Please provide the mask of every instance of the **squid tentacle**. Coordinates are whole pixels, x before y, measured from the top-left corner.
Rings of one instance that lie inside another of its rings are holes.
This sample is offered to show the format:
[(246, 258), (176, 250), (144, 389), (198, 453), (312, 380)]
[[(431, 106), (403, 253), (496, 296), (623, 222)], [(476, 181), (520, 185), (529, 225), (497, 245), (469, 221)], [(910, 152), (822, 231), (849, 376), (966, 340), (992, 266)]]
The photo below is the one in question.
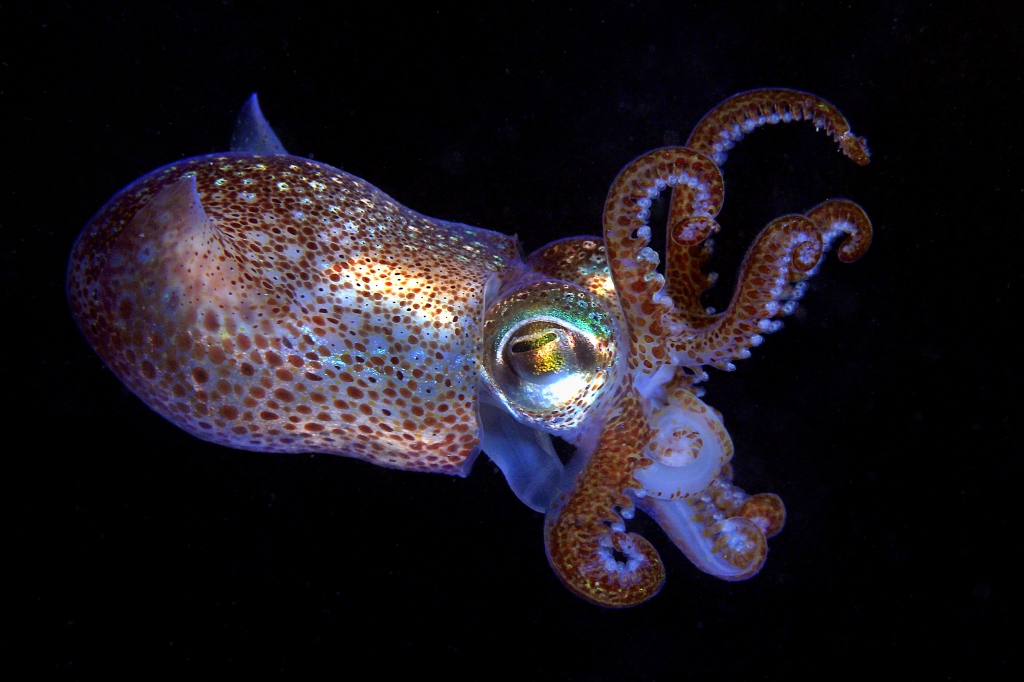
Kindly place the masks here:
[(780, 533), (785, 524), (786, 512), (784, 504), (780, 497), (773, 493), (757, 493), (746, 498), (730, 516), (738, 516), (750, 519), (759, 527), (767, 540)]
[(651, 436), (643, 401), (627, 378), (626, 384), (615, 398), (619, 410), (604, 426), (595, 450), (576, 479), (574, 487), (556, 500), (545, 519), (545, 546), (550, 565), (566, 587), (579, 596), (606, 607), (626, 607), (642, 603), (657, 594), (664, 582), (665, 572), (660, 556), (651, 544), (639, 534), (625, 532), (623, 518), (631, 518), (634, 510), (632, 500), (622, 491), (640, 486), (631, 473), (645, 460), (637, 443), (647, 443)]
[(718, 578), (729, 581), (741, 581), (756, 575), (764, 565), (767, 555), (767, 543), (765, 535), (755, 521), (741, 516), (728, 517), (711, 502), (706, 494), (695, 499), (669, 502), (644, 498), (638, 500), (638, 507), (656, 521), (670, 539), (697, 568)]
[(870, 245), (873, 234), (872, 224), (865, 211), (857, 203), (844, 199), (830, 199), (809, 210), (806, 214), (821, 230), (827, 242), (840, 233), (847, 235), (837, 251), (838, 259), (845, 263), (852, 263), (862, 257)]
[(804, 120), (811, 120), (817, 129), (822, 129), (839, 144), (841, 151), (858, 165), (867, 165), (870, 155), (866, 138), (856, 136), (851, 130), (849, 123), (839, 110), (828, 101), (809, 93), (787, 89), (759, 89), (738, 94), (725, 100), (707, 113), (695, 127), (685, 146), (708, 155), (719, 165), (725, 162), (729, 150), (748, 133), (766, 124)]
[[(751, 496), (731, 483), (733, 445), (717, 411), (702, 404), (678, 374), (666, 387), (668, 402), (704, 422), (705, 428), (696, 430), (707, 440), (693, 442), (700, 453), (692, 453), (693, 461), (667, 461), (657, 453), (647, 455), (664, 464), (659, 471), (657, 464), (636, 474), (637, 479), (647, 487), (634, 493), (637, 507), (652, 517), (663, 529), (675, 545), (703, 571), (726, 580), (741, 580), (751, 577), (760, 570), (767, 556), (767, 539), (781, 531), (785, 521), (785, 508), (779, 496), (763, 493)], [(708, 473), (700, 469), (700, 458), (717, 456), (720, 463), (707, 480), (703, 479)], [(667, 434), (658, 434), (652, 438), (652, 445)], [(678, 451), (684, 440), (671, 446)], [(677, 487), (676, 493), (666, 494)]]
[(700, 328), (690, 324), (691, 333), (675, 337), (670, 344), (674, 352), (684, 354), (684, 365), (710, 364), (721, 369), (731, 370), (735, 368), (731, 360), (749, 357), (749, 348), (761, 344), (764, 333), (779, 330), (781, 322), (772, 318), (792, 313), (805, 288), (805, 280), (815, 274), (831, 242), (840, 234), (846, 235), (837, 253), (842, 262), (852, 262), (860, 258), (870, 246), (872, 231), (871, 222), (861, 207), (846, 199), (831, 199), (813, 208), (805, 215), (783, 216), (771, 222), (760, 234), (744, 259), (732, 301), (725, 312), (712, 317), (715, 321)]
[[(862, 257), (869, 247), (872, 239), (873, 230), (871, 222), (864, 210), (854, 202), (844, 199), (829, 199), (808, 211), (805, 215), (813, 221), (819, 230), (822, 237), (824, 250), (829, 250), (834, 239), (841, 235), (846, 235), (837, 252), (837, 256), (841, 262), (851, 263)], [(817, 273), (818, 265), (806, 272), (795, 270), (790, 272), (787, 278), (787, 285), (782, 296), (783, 303), (776, 316), (792, 314), (807, 288), (805, 280)]]
[(682, 185), (692, 191), (690, 215), (713, 218), (721, 207), (724, 186), (718, 168), (706, 156), (684, 148), (664, 148), (642, 155), (623, 170), (610, 189), (604, 213), (604, 238), (609, 269), (630, 336), (629, 371), (622, 387), (612, 401), (616, 411), (604, 424), (595, 448), (574, 482), (574, 488), (558, 497), (546, 517), (545, 536), (549, 561), (562, 582), (578, 595), (602, 605), (614, 607), (632, 606), (652, 597), (664, 581), (664, 569), (656, 550), (640, 535), (625, 532), (623, 518), (633, 516), (633, 501), (624, 491), (643, 487), (633, 476), (637, 468), (651, 464), (643, 453), (652, 436), (647, 404), (633, 383), (633, 371), (649, 376), (671, 360), (665, 348), (672, 331), (664, 325), (673, 309), (672, 299), (664, 294), (665, 279), (657, 272), (658, 254), (648, 247), (651, 236), (647, 224), (651, 202), (665, 187)]
[[(728, 473), (715, 479), (701, 495), (678, 501), (667, 501), (649, 497), (637, 499), (637, 506), (656, 521), (676, 546), (701, 570), (724, 580), (735, 581), (747, 579), (759, 572), (767, 557), (767, 540), (782, 529), (785, 519), (785, 508), (778, 496), (766, 493), (750, 496), (730, 482)], [(723, 472), (731, 472), (731, 466), (725, 465)]]
[[(718, 166), (725, 162), (728, 151), (746, 134), (763, 125), (802, 120), (812, 120), (818, 129), (824, 128), (840, 145), (841, 151), (861, 166), (868, 163), (870, 155), (865, 139), (852, 133), (848, 122), (835, 106), (815, 95), (787, 89), (761, 89), (739, 94), (726, 100), (705, 115), (692, 132), (686, 146), (711, 158)], [(692, 329), (707, 327), (714, 319), (700, 302), (700, 296), (717, 281), (717, 273), (704, 273), (703, 267), (711, 256), (713, 243), (709, 238), (721, 229), (713, 216), (694, 216), (692, 190), (683, 185), (673, 190), (669, 213), (666, 252), (666, 291), (673, 301), (678, 312), (677, 318)], [(815, 221), (832, 221), (840, 231), (849, 223), (864, 237), (859, 243), (845, 245), (839, 257), (846, 263), (848, 255), (854, 260), (862, 254), (870, 240), (870, 223), (862, 210), (851, 202), (826, 207), (827, 203), (811, 210), (818, 211), (818, 219), (808, 214)], [(803, 289), (795, 288), (785, 298), (799, 298)]]
[(739, 516), (753, 520), (768, 540), (778, 534), (785, 527), (786, 513), (784, 504), (779, 496), (772, 493), (759, 493), (750, 495), (733, 483), (733, 470), (731, 464), (726, 464), (712, 483), (704, 492), (708, 497), (706, 502), (715, 506), (726, 519)]
[(700, 232), (712, 229), (713, 218), (721, 208), (724, 192), (721, 175), (714, 163), (702, 154), (682, 147), (666, 147), (642, 155), (625, 167), (611, 186), (604, 212), (604, 235), (610, 269), (630, 334), (629, 368), (650, 374), (667, 361), (665, 343), (670, 334), (665, 325), (666, 315), (674, 309), (671, 297), (665, 295), (665, 279), (655, 271), (659, 261), (657, 253), (648, 247), (651, 236), (647, 222), (652, 199), (668, 186), (683, 186), (689, 198), (688, 218), (711, 220), (696, 223)]
[(682, 355), (683, 364), (693, 366), (708, 364), (724, 370), (736, 369), (731, 360), (749, 357), (749, 348), (761, 344), (764, 333), (777, 330), (782, 323), (771, 320), (779, 314), (794, 288), (787, 287), (787, 282), (805, 278), (817, 265), (824, 251), (824, 242), (819, 228), (811, 219), (801, 215), (788, 215), (775, 219), (760, 234), (744, 259), (732, 300), (726, 312), (714, 316), (714, 324), (674, 337), (671, 342), (672, 351)]
[(695, 192), (690, 186), (676, 186), (672, 192), (667, 225), (666, 246), (666, 290), (685, 324), (698, 327), (708, 313), (699, 299), (714, 283), (718, 275), (703, 272), (703, 268), (711, 256), (713, 243), (710, 237), (720, 231), (720, 226), (713, 216), (694, 215)]

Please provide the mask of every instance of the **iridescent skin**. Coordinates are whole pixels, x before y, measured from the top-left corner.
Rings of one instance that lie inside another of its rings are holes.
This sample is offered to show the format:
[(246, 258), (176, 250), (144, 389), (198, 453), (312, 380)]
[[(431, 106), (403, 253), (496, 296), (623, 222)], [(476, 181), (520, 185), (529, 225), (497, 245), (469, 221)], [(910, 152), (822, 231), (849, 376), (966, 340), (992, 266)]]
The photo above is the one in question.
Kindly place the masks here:
[[(732, 302), (721, 314), (703, 308), (699, 298), (715, 279), (703, 271), (725, 192), (719, 167), (732, 143), (760, 124), (809, 118), (836, 138), (851, 160), (867, 164), (869, 151), (834, 107), (816, 96), (786, 90), (758, 90), (732, 97), (704, 117), (685, 146), (654, 150), (629, 163), (611, 186), (604, 212), (604, 236), (561, 239), (522, 260), (515, 237), (425, 217), (405, 208), (362, 180), (326, 165), (287, 155), (251, 100), (233, 142), (233, 152), (188, 159), (157, 170), (122, 190), (88, 224), (73, 249), (67, 291), (78, 323), (93, 347), (127, 386), (162, 416), (200, 438), (242, 449), (279, 452), (327, 452), (403, 469), (465, 475), (481, 448), (499, 463), (520, 499), (545, 513), (545, 542), (551, 566), (570, 591), (609, 608), (636, 605), (655, 595), (665, 579), (662, 561), (649, 541), (624, 529), (636, 506), (653, 517), (700, 569), (731, 581), (755, 575), (766, 559), (767, 539), (782, 529), (786, 509), (775, 494), (748, 495), (731, 484), (733, 446), (719, 414), (700, 400), (705, 365), (731, 370), (794, 306), (834, 237), (846, 233), (838, 255), (846, 263), (861, 257), (871, 242), (871, 224), (853, 202), (832, 199), (801, 215), (781, 216), (763, 230), (744, 260)], [(666, 188), (672, 190), (666, 242), (666, 278), (659, 275), (648, 222), (650, 201)], [(549, 433), (577, 445), (575, 458), (565, 470), (550, 448)]]

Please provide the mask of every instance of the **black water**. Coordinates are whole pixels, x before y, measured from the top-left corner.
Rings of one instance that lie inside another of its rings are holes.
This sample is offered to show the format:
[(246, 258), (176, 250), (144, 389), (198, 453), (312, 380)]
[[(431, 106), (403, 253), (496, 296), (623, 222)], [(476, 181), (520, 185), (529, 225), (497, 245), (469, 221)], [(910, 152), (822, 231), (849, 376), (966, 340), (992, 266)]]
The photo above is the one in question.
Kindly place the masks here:
[[(710, 675), (788, 680), (810, 673), (915, 671), (915, 679), (1007, 678), (1021, 663), (1011, 596), (1017, 581), (1021, 341), (1013, 325), (1020, 310), (1022, 10), (975, 5), (969, 12), (945, 12), (933, 4), (767, 3), (757, 9), (650, 2), (566, 8), (497, 6), (477, 15), (447, 7), (379, 8), (335, 2), (327, 12), (295, 2), (139, 9), (133, 2), (85, 7), (48, 2), (0, 5), (0, 215), (5, 456), (6, 662), (32, 676), (91, 677), (108, 670), (169, 670), (180, 676), (226, 671), (347, 676), (365, 664), (381, 675), (402, 670), (480, 679), (499, 674), (528, 679), (675, 679)], [(715, 268), (723, 275), (711, 298), (723, 305), (744, 250), (767, 220), (842, 195), (861, 203), (875, 222), (875, 242), (863, 260), (848, 267), (831, 258), (812, 282), (800, 311), (732, 374), (713, 373), (705, 400), (722, 411), (737, 446), (737, 484), (782, 495), (791, 516), (759, 577), (729, 584), (697, 572), (648, 521), (635, 523), (660, 549), (669, 573), (665, 589), (646, 606), (619, 612), (600, 610), (567, 593), (543, 557), (542, 518), (517, 502), (494, 467), (482, 458), (468, 480), (402, 473), (330, 456), (276, 456), (227, 450), (193, 439), (149, 411), (107, 371), (74, 326), (63, 293), (67, 255), (80, 227), (121, 185), (174, 159), (226, 149), (237, 109), (254, 90), (287, 149), (352, 171), (421, 213), (518, 234), (528, 251), (561, 236), (597, 232), (606, 189), (621, 166), (648, 149), (683, 140), (705, 111), (731, 93), (768, 85), (815, 92), (838, 105), (873, 148), (872, 164), (858, 169), (805, 124), (757, 132), (732, 153), (724, 169), (727, 191)]]

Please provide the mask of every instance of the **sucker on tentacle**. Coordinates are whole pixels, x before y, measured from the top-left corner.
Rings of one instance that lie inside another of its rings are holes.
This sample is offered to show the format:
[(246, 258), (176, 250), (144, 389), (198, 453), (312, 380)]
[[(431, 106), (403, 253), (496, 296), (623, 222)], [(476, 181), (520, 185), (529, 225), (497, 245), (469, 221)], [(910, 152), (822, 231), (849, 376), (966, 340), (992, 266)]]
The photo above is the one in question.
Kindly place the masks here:
[(609, 265), (631, 336), (629, 361), (631, 370), (641, 366), (643, 373), (651, 373), (667, 361), (664, 343), (670, 332), (663, 323), (665, 315), (673, 311), (673, 300), (662, 292), (666, 279), (656, 272), (659, 257), (647, 246), (650, 242), (650, 228), (646, 226), (651, 201), (662, 189), (684, 183), (683, 191), (692, 198), (688, 205), (687, 218), (714, 218), (720, 209), (724, 191), (721, 175), (714, 163), (704, 155), (685, 148), (669, 147), (650, 152), (636, 159), (623, 169), (610, 189), (603, 218)]
[(806, 214), (820, 229), (827, 243), (840, 232), (847, 235), (837, 252), (838, 259), (845, 263), (852, 263), (862, 257), (870, 245), (873, 232), (870, 220), (863, 209), (854, 202), (843, 199), (830, 199), (809, 210)]
[[(762, 125), (810, 119), (839, 142), (843, 152), (860, 165), (868, 163), (870, 155), (865, 140), (852, 134), (848, 122), (834, 106), (817, 96), (793, 90), (779, 89), (763, 89), (740, 94), (726, 100), (710, 111), (695, 128), (687, 143), (687, 147), (710, 157), (719, 165), (725, 162), (726, 152), (747, 133)], [(720, 231), (720, 225), (714, 220), (717, 210), (709, 216), (694, 215), (692, 189), (678, 186), (672, 191), (666, 237), (666, 292), (675, 304), (674, 318), (694, 330), (709, 326), (716, 318), (700, 303), (700, 296), (715, 282), (715, 275), (703, 273), (703, 267), (711, 256), (710, 236)], [(834, 225), (827, 233), (851, 224), (852, 232), (859, 235), (857, 245), (844, 246), (839, 259), (848, 263), (860, 257), (870, 244), (871, 232), (870, 221), (857, 205), (845, 200), (835, 200), (819, 206), (806, 214), (816, 222), (828, 222)], [(801, 290), (791, 292), (798, 298)]]
[(715, 316), (714, 323), (694, 332), (677, 337), (672, 340), (673, 351), (683, 355), (688, 365), (711, 365), (721, 369), (734, 369), (730, 360), (744, 357), (747, 348), (761, 344), (763, 332), (770, 330), (770, 322), (779, 312), (786, 283), (791, 276), (798, 278), (815, 267), (822, 252), (823, 244), (815, 223), (805, 216), (794, 215), (777, 218), (759, 235), (746, 257), (742, 266), (733, 298), (725, 312)]
[[(692, 181), (685, 184), (678, 183), (672, 188), (666, 230), (666, 291), (675, 304), (676, 314), (683, 322), (691, 326), (700, 326), (702, 320), (707, 317), (707, 312), (700, 300), (701, 295), (713, 285), (715, 278), (703, 272), (703, 267), (711, 256), (712, 252), (710, 237), (721, 229), (715, 218), (720, 210), (724, 195), (720, 193), (717, 204), (705, 207), (697, 206), (697, 190)], [(717, 185), (724, 186), (720, 172), (715, 166)]]

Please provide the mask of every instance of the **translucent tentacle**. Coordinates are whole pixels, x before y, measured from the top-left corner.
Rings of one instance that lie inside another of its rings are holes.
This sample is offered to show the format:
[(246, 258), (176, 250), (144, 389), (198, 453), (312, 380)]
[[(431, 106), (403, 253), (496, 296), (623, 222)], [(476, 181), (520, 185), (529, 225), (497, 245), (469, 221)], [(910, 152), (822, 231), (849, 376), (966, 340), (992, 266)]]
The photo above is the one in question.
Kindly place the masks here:
[(731, 516), (738, 516), (750, 519), (761, 529), (767, 539), (774, 537), (782, 530), (785, 524), (786, 512), (784, 504), (779, 496), (772, 493), (759, 493), (746, 498), (739, 506)]
[(755, 521), (742, 516), (727, 516), (715, 503), (709, 491), (693, 499), (669, 501), (641, 497), (636, 505), (654, 519), (678, 548), (701, 570), (724, 580), (735, 581), (747, 579), (757, 574), (765, 563), (767, 552), (767, 544), (765, 535)]
[(824, 129), (839, 145), (844, 154), (859, 165), (867, 165), (870, 155), (866, 139), (853, 134), (846, 119), (836, 107), (827, 101), (812, 94), (788, 89), (759, 89), (738, 94), (725, 100), (705, 115), (691, 133), (686, 146), (708, 155), (719, 165), (725, 162), (729, 150), (746, 134), (766, 124), (804, 120), (812, 120), (817, 130)]
[(722, 422), (720, 414), (697, 398), (686, 386), (685, 382), (676, 377), (665, 388), (667, 403), (653, 410), (650, 421), (653, 433), (644, 454), (653, 461), (651, 465), (638, 470), (633, 474), (643, 487), (639, 495), (666, 500), (680, 500), (699, 494), (708, 488), (734, 454), (734, 445)]
[[(669, 537), (701, 570), (726, 580), (741, 580), (754, 576), (764, 564), (767, 551), (766, 540), (781, 531), (785, 522), (785, 506), (776, 494), (762, 493), (751, 496), (732, 484), (732, 468), (729, 462), (734, 448), (718, 413), (690, 393), (681, 382), (675, 381), (670, 388), (671, 402), (689, 411), (692, 422), (703, 422), (704, 428), (697, 428), (702, 438), (691, 441), (695, 454), (692, 462), (683, 462), (675, 477), (680, 483), (679, 493), (667, 495), (654, 484), (654, 475), (670, 483), (672, 472), (663, 466), (661, 472), (655, 471), (659, 464), (639, 470), (636, 477), (646, 487), (636, 493), (638, 507), (657, 521)], [(713, 479), (697, 482), (699, 460), (708, 456), (721, 457)], [(651, 444), (672, 434), (659, 434), (652, 438)], [(664, 459), (655, 454), (650, 456), (657, 460)]]

